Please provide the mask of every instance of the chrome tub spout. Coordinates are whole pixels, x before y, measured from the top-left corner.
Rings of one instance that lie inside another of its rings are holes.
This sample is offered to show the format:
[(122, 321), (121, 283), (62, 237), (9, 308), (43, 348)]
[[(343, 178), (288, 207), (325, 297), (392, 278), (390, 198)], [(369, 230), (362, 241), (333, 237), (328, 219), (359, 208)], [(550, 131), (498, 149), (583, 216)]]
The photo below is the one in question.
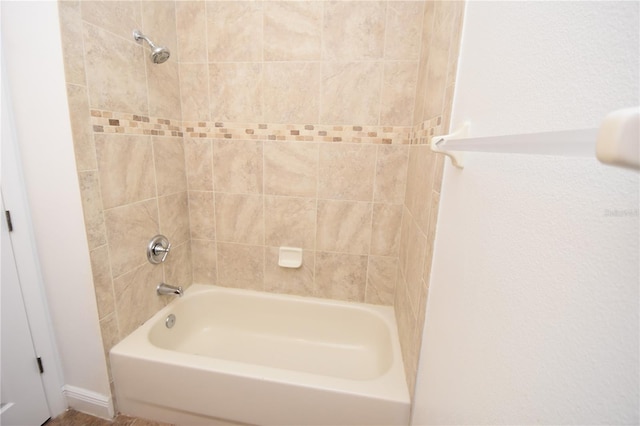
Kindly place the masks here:
[(160, 295), (178, 295), (180, 298), (183, 294), (183, 290), (182, 286), (178, 286), (178, 287), (170, 285), (164, 283), (160, 283), (157, 287), (157, 294)]

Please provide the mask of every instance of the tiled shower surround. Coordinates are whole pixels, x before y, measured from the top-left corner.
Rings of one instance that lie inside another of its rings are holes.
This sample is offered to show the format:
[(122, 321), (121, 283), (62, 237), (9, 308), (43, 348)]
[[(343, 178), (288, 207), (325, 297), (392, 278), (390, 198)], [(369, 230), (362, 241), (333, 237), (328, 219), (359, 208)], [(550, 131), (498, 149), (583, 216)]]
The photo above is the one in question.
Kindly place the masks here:
[[(455, 79), (463, 3), (420, 1), (262, 1), (63, 1), (59, 3), (67, 85), (77, 163), (99, 315), (105, 352), (171, 300), (154, 294), (158, 282), (187, 286), (194, 282), (395, 306), (408, 382), (413, 392), (427, 297), (443, 159), (430, 153), (427, 144), (431, 136), (447, 132)], [(165, 265), (149, 265), (144, 250), (149, 239), (158, 232), (166, 235), (174, 245)], [(131, 34), (137, 28), (173, 52), (165, 64), (152, 65), (147, 48), (135, 43)], [(303, 267), (294, 270), (277, 267), (278, 246), (303, 247)]]

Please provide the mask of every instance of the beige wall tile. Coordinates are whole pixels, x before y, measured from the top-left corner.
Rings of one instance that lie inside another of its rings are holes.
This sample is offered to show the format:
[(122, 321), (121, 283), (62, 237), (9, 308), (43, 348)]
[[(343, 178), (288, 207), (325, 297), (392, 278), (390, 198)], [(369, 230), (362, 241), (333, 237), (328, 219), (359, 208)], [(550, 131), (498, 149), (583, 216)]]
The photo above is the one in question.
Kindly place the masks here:
[(271, 246), (286, 246), (299, 247), (307, 249), (314, 249), (315, 245), (316, 210), (317, 199), (283, 197), (265, 196), (265, 244)]
[(314, 296), (314, 275), (315, 253), (307, 250), (303, 250), (302, 267), (295, 269), (289, 268), (285, 268), (278, 266), (279, 252), (279, 247), (265, 247), (265, 262), (264, 291), (305, 296)]
[(180, 86), (178, 64), (170, 58), (168, 61), (162, 64), (154, 64), (150, 59), (145, 62), (147, 75), (149, 104), (149, 115), (156, 117), (175, 119), (182, 119)]
[(263, 94), (263, 72), (261, 63), (213, 63), (209, 65), (210, 120), (219, 121), (260, 122), (263, 116), (262, 98)]
[(373, 213), (371, 237), (371, 254), (383, 256), (397, 256), (399, 251), (401, 223), (402, 219), (402, 205), (398, 204), (394, 205), (390, 204), (379, 204), (377, 203), (373, 205)]
[(316, 282), (315, 288), (316, 296), (327, 298), (359, 302), (364, 302), (366, 283), (367, 256), (340, 254), (332, 253), (316, 252), (315, 276)]
[(154, 160), (155, 164), (157, 183), (158, 196), (182, 192), (187, 190), (184, 146), (182, 139), (173, 137), (159, 137), (153, 136), (153, 142)]
[(92, 127), (90, 119), (90, 113), (86, 88), (83, 86), (68, 84), (67, 89), (71, 126), (72, 130), (76, 163), (76, 167), (78, 171), (91, 170), (97, 169), (97, 164), (95, 146), (92, 132), (91, 131)]
[(386, 59), (401, 60), (418, 60), (420, 53), (420, 48), (423, 18), (424, 12), (424, 2), (414, 1), (388, 1), (386, 13), (386, 31), (384, 55)]
[(375, 184), (374, 191), (374, 201), (379, 202), (399, 204), (404, 202), (406, 185), (408, 162), (408, 147), (395, 145), (380, 145), (377, 149)]
[(421, 347), (423, 331), (425, 321), (426, 311), (429, 293), (429, 289), (426, 283), (423, 281), (422, 285), (422, 289), (420, 298), (419, 311), (417, 312), (416, 325), (416, 331), (414, 337), (414, 350), (416, 358), (416, 373), (417, 371), (417, 366), (419, 358)]
[(447, 74), (447, 84), (450, 85), (455, 83), (455, 76), (456, 76), (462, 32), (465, 6), (466, 2), (464, 1), (456, 1), (449, 5), (453, 9), (452, 16), (452, 20), (451, 24), (452, 26), (450, 46), (450, 51)]
[(191, 248), (192, 266), (193, 282), (200, 284), (209, 284), (213, 285), (217, 284), (217, 265), (216, 244), (214, 241), (191, 239)]
[(82, 35), (82, 21), (78, 2), (62, 1), (58, 1), (58, 8), (60, 17), (61, 39), (63, 51), (63, 60), (65, 68), (65, 72), (66, 82), (83, 85), (86, 84)]
[(381, 104), (380, 123), (385, 125), (404, 126), (408, 126), (412, 124), (413, 109), (415, 103), (418, 63), (413, 62), (388, 62), (384, 64), (384, 73), (381, 100)]
[(397, 257), (391, 257), (369, 256), (368, 260), (367, 279), (365, 302), (370, 303), (384, 305), (393, 305), (394, 301), (398, 263)]
[(444, 165), (446, 157), (443, 155), (434, 155), (434, 164), (433, 191), (440, 193), (442, 182)]
[(431, 193), (431, 189), (433, 184), (435, 154), (432, 154), (428, 145), (414, 145), (410, 147), (405, 202), (406, 205), (423, 232), (427, 231)]
[(205, 2), (201, 1), (176, 1), (177, 40), (178, 46), (178, 57), (180, 62), (196, 62), (203, 63), (207, 62), (207, 42)]
[(264, 61), (314, 60), (321, 60), (321, 53), (322, 18), (323, 8), (321, 1), (276, 1), (264, 3)]
[(148, 136), (106, 134), (95, 134), (95, 143), (103, 204), (105, 209), (111, 208), (151, 198), (156, 194), (151, 140)]
[(160, 232), (168, 238), (172, 245), (178, 245), (190, 239), (189, 208), (188, 203), (187, 192), (185, 191), (158, 198), (159, 215), (160, 225)]
[(413, 395), (415, 384), (415, 378), (417, 362), (417, 355), (415, 351), (416, 320), (410, 304), (409, 296), (403, 283), (399, 279), (394, 305), (399, 336), (405, 368), (405, 374), (410, 395)]
[(107, 368), (110, 381), (112, 380), (111, 374), (109, 352), (113, 346), (120, 341), (120, 335), (117, 322), (116, 314), (113, 313), (101, 319), (99, 323), (105, 356), (107, 363)]
[(96, 249), (90, 251), (90, 257), (93, 281), (99, 317), (101, 319), (111, 314), (115, 311), (115, 306), (110, 264), (108, 247), (104, 245)]
[(440, 196), (438, 193), (434, 192), (431, 203), (429, 226), (427, 234), (427, 242), (424, 265), (423, 279), (426, 284), (430, 284), (431, 265), (432, 267), (433, 253), (437, 222)]
[(172, 285), (181, 286), (185, 289), (189, 287), (193, 281), (192, 270), (191, 245), (189, 241), (172, 247), (169, 255), (163, 264), (164, 274), (164, 282)]
[(375, 125), (379, 124), (381, 87), (383, 68), (382, 62), (323, 62), (321, 95), (320, 124), (348, 124)]
[(423, 120), (427, 120), (442, 114), (444, 103), (444, 94), (447, 83), (447, 78), (449, 62), (449, 52), (452, 41), (452, 37), (454, 24), (459, 7), (456, 2), (436, 2), (433, 29), (433, 36), (431, 42), (427, 71), (428, 73), (426, 89), (427, 96), (423, 116)]
[(264, 120), (270, 123), (317, 123), (319, 116), (319, 100), (321, 67), (320, 63), (286, 62), (264, 63)]
[(184, 140), (185, 159), (186, 173), (189, 190), (204, 191), (213, 191), (213, 163), (212, 142), (209, 140), (186, 138)]
[(180, 88), (182, 113), (185, 120), (209, 120), (209, 108), (210, 104), (209, 97), (209, 82), (208, 65), (205, 63), (179, 63), (180, 77)]
[(215, 225), (214, 202), (214, 196), (213, 192), (205, 191), (189, 191), (189, 211), (191, 238), (198, 239), (215, 240)]
[(262, 2), (246, 1), (221, 2), (209, 1), (206, 4), (207, 28), (208, 60), (212, 62), (237, 61), (261, 61), (263, 44), (262, 33), (263, 27)]
[(316, 193), (318, 174), (318, 143), (282, 142), (267, 142), (264, 146), (264, 165), (265, 193), (269, 194), (293, 196), (315, 197)]
[(321, 144), (319, 156), (319, 173), (318, 198), (368, 201), (372, 200), (375, 169), (376, 147), (372, 145), (332, 144)]
[(406, 205), (403, 208), (403, 213), (401, 227), (401, 233), (399, 249), (399, 265), (403, 276), (406, 277), (408, 265), (408, 259), (410, 231), (411, 223), (413, 219)]
[(434, 180), (436, 165), (436, 159), (437, 155), (431, 152), (428, 145), (420, 145), (419, 153), (421, 167), (427, 172), (425, 179), (422, 183), (423, 187), (416, 191), (416, 198), (414, 208), (415, 212), (413, 215), (421, 231), (426, 235), (428, 229), (430, 213), (432, 201), (432, 191)]
[(82, 17), (83, 20), (100, 27), (123, 38), (133, 40), (133, 29), (142, 29), (141, 6), (141, 1), (102, 1), (84, 0), (80, 2)]
[(419, 229), (415, 221), (411, 222), (408, 240), (408, 259), (405, 280), (410, 303), (412, 304), (413, 312), (417, 312), (420, 299), (420, 294), (424, 269), (424, 263), (426, 252), (426, 247), (427, 243), (426, 236)]
[(316, 245), (318, 250), (355, 254), (369, 254), (371, 235), (372, 203), (325, 200), (318, 200)]
[(170, 61), (177, 65), (178, 60), (177, 49), (177, 35), (176, 12), (176, 1), (165, 1), (159, 0), (149, 1), (141, 0), (142, 28), (138, 28), (155, 43), (160, 46), (166, 47), (170, 50), (171, 56)]
[(217, 193), (215, 196), (215, 207), (216, 237), (218, 241), (239, 243), (257, 245), (264, 245), (263, 196), (249, 195), (238, 195)]
[(218, 243), (218, 274), (219, 280), (218, 284), (223, 286), (256, 290), (263, 290), (264, 274), (264, 246), (255, 246), (225, 243)]
[(157, 204), (156, 199), (132, 204), (104, 211), (105, 224), (111, 257), (112, 271), (113, 277), (117, 277), (135, 268), (140, 265), (148, 262), (146, 256), (146, 248), (149, 241), (153, 236), (159, 233)]
[(90, 250), (101, 246), (107, 243), (105, 231), (102, 203), (98, 173), (94, 171), (82, 172), (78, 173), (81, 194), (85, 227), (87, 235), (88, 244)]
[[(137, 45), (131, 35), (131, 41), (125, 40), (90, 24), (85, 23), (83, 30), (86, 69), (90, 103), (91, 107), (105, 110), (148, 115), (148, 102), (145, 65), (144, 61), (149, 59), (141, 46)], [(129, 35), (135, 27), (129, 27), (128, 31)]]
[(425, 106), (423, 114), (423, 121), (439, 116), (442, 113), (444, 105), (444, 96), (446, 81), (446, 66), (448, 58), (448, 50), (433, 48), (429, 56), (428, 73), (426, 88)]
[[(451, 115), (455, 90), (455, 85), (450, 85), (445, 90), (444, 107), (442, 118), (443, 123), (442, 134), (449, 134), (451, 129), (450, 125)], [(441, 157), (444, 158), (444, 156)]]
[(384, 47), (386, 3), (371, 1), (333, 1), (324, 3), (323, 53), (325, 59), (343, 61), (381, 59), (383, 55)]
[(116, 306), (119, 330), (123, 338), (129, 334), (157, 312), (165, 306), (164, 299), (156, 294), (156, 286), (163, 281), (163, 273), (161, 265), (153, 265), (148, 262), (113, 280), (114, 284), (116, 299)]
[(422, 30), (421, 49), (415, 102), (413, 118), (413, 124), (417, 125), (423, 122), (424, 108), (427, 94), (426, 91), (428, 72), (427, 68), (429, 59), (429, 55), (431, 47), (431, 42), (433, 35), (433, 27), (435, 15), (435, 2), (425, 2)]
[(216, 140), (213, 142), (214, 164), (214, 187), (216, 191), (234, 193), (250, 193), (257, 194), (262, 193), (263, 185), (262, 175), (263, 169), (263, 151), (262, 142), (258, 141), (228, 141)]

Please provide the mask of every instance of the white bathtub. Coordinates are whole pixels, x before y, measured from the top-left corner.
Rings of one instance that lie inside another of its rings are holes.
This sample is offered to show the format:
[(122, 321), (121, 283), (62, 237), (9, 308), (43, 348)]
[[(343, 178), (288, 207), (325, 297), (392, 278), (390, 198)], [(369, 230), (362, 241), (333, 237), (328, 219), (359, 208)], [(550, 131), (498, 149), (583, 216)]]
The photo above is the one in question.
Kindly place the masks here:
[[(112, 349), (110, 355), (118, 408), (124, 414), (179, 424), (229, 424), (219, 419), (241, 423), (263, 425), (403, 425), (409, 424), (410, 400), (405, 380), (393, 308), (310, 298), (278, 295), (194, 284), (190, 287), (185, 296), (171, 303)], [(164, 322), (171, 313), (176, 317), (175, 325), (168, 329)]]

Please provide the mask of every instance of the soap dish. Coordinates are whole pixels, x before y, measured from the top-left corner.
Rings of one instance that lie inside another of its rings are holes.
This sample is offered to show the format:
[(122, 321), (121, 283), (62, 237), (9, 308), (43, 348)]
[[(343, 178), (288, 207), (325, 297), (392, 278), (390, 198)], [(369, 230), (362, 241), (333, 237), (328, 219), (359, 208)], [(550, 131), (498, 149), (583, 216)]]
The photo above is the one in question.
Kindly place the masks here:
[(294, 247), (279, 247), (279, 255), (278, 266), (286, 268), (297, 268), (301, 267), (302, 263), (302, 249)]

